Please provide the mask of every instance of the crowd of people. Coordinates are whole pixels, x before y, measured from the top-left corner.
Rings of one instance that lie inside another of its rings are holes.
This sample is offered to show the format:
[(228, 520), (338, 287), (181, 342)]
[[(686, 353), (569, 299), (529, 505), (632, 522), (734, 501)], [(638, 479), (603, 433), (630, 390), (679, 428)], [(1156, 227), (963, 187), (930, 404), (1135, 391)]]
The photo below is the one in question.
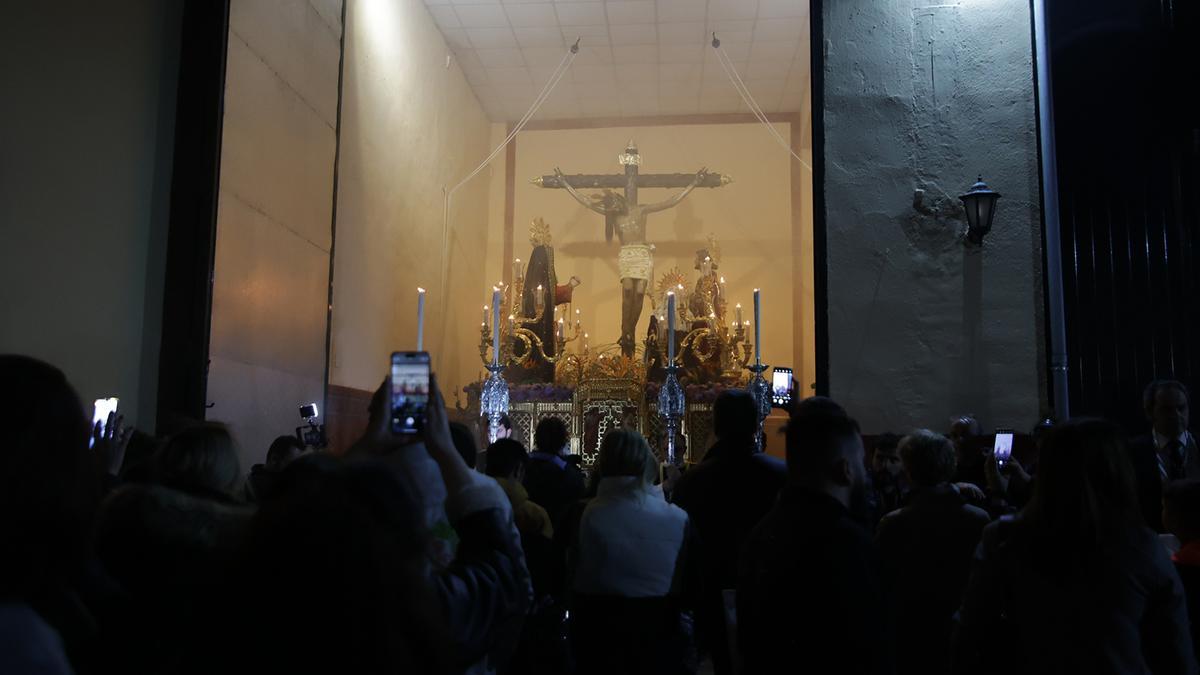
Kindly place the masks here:
[(759, 452), (757, 408), (746, 392), (726, 391), (713, 404), (714, 445), (682, 473), (664, 465), (637, 431), (616, 428), (603, 437), (594, 466), (581, 467), (562, 419), (541, 419), (531, 450), (509, 437), (480, 450), (469, 428), (450, 422), (434, 378), (425, 429), (412, 440), (391, 433), (385, 383), (372, 399), (367, 431), (343, 456), (307, 451), (302, 441), (282, 436), (244, 478), (234, 440), (221, 424), (198, 422), (161, 440), (140, 438), (116, 416), (94, 427), (62, 371), (32, 358), (0, 355), (5, 436), (0, 455), (0, 673), (694, 673), (703, 668), (718, 673), (1197, 673), (1197, 641), (1190, 618), (1200, 612), (1200, 450), (1188, 429), (1188, 390), (1176, 381), (1153, 382), (1143, 400), (1151, 432), (1131, 440), (1111, 422), (1087, 419), (1044, 422), (1035, 427), (1036, 451), (1001, 462), (980, 443), (981, 429), (971, 417), (956, 418), (945, 435), (926, 429), (865, 439), (851, 413), (829, 398), (806, 398), (788, 412), (785, 462)]

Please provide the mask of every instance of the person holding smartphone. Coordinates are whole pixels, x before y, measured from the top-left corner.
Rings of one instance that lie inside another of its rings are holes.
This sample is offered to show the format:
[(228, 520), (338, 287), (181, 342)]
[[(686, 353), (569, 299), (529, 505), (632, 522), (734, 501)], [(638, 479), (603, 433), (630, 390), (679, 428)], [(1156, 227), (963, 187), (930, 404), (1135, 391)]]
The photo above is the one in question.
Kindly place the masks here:
[[(435, 377), (429, 371), (428, 353), (422, 358), (410, 352), (410, 358), (393, 358), (393, 364), (404, 362), (397, 379), (395, 367), (372, 399), (367, 432), (348, 452), (349, 461), (378, 461), (394, 468), (403, 483), (422, 500), (430, 535), (445, 541), (441, 533), (452, 526), (458, 546), (447, 559), (436, 550), (429, 553), (429, 576), (445, 618), (456, 661), (470, 672), (484, 672), (507, 659), (532, 599), (532, 587), (508, 499), (497, 483), (467, 466), (453, 444), (444, 402)], [(444, 518), (429, 518), (430, 496), (444, 495)], [(427, 377), (427, 387), (420, 382), (421, 362)], [(408, 397), (397, 406), (397, 396)]]

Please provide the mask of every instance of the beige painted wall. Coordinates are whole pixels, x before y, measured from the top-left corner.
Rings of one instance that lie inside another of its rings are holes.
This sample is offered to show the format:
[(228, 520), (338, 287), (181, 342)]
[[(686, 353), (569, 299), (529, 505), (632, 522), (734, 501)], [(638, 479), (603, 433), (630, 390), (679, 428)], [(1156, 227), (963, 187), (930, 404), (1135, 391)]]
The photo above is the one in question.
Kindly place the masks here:
[[(350, 0), (347, 10), (342, 127), (334, 281), (333, 325), (330, 384), (373, 390), (384, 377), (390, 352), (415, 348), (416, 287), (429, 289), (425, 338), (448, 398), (478, 373), (478, 317), (488, 231), (487, 199), (489, 176), (487, 169), (457, 192), (451, 213), (448, 257), (442, 257), (443, 187), (455, 184), (482, 161), (490, 150), (490, 125), (458, 65), (446, 62), (450, 51), (421, 0)], [(442, 285), (443, 263), (447, 265), (448, 288)]]
[(329, 266), (340, 27), (340, 3), (331, 1), (285, 0), (233, 0), (231, 7), (214, 281), (208, 398), (213, 405), (207, 417), (228, 423), (240, 446), (244, 470), (263, 459), (273, 437), (292, 432), (299, 423), (298, 404), (323, 400)]
[[(805, 193), (812, 177), (757, 123), (738, 123), (539, 131), (525, 131), (517, 137), (514, 237), (514, 255), (525, 260), (529, 256), (528, 224), (540, 215), (551, 225), (559, 279), (575, 274), (584, 282), (575, 295), (575, 306), (584, 311), (584, 329), (591, 334), (592, 343), (614, 343), (619, 336), (621, 303), (616, 262), (619, 243), (605, 244), (603, 218), (579, 205), (564, 192), (535, 187), (527, 181), (558, 166), (566, 173), (621, 173), (616, 157), (631, 137), (636, 140), (643, 159), (643, 173), (693, 172), (701, 167), (734, 176), (734, 183), (719, 189), (698, 189), (676, 208), (649, 216), (648, 239), (656, 245), (654, 284), (661, 275), (677, 265), (694, 282), (698, 274), (692, 267), (695, 250), (705, 246), (709, 233), (716, 237), (723, 253), (721, 268), (733, 302), (742, 302), (748, 319), (752, 316), (752, 290), (757, 287), (763, 291), (764, 362), (803, 368), (805, 339), (793, 317), (801, 304), (812, 305), (801, 296), (812, 284), (796, 286), (795, 264), (811, 273), (811, 246), (798, 247), (792, 218), (791, 185), (793, 167)], [(504, 190), (492, 187), (492, 235), (489, 240), (488, 271), (494, 277), (501, 271)], [(642, 202), (664, 200), (673, 190), (641, 190)], [(811, 242), (811, 200), (799, 220)], [(650, 314), (648, 301), (637, 334), (644, 337)], [(482, 285), (474, 291), (481, 306), (486, 291)], [(788, 140), (789, 124), (777, 124), (777, 129)], [(504, 163), (496, 160), (497, 177), (502, 175)]]

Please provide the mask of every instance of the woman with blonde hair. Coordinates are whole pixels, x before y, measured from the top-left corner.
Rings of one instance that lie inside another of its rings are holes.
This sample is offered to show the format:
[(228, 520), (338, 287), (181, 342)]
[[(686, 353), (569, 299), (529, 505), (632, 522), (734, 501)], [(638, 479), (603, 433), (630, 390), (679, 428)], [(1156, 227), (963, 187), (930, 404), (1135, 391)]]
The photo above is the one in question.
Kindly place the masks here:
[(579, 528), (573, 590), (573, 642), (580, 673), (686, 672), (687, 641), (680, 631), (683, 590), (684, 549), (689, 527), (686, 511), (666, 502), (660, 489), (654, 483), (658, 464), (644, 437), (632, 430), (620, 429), (610, 432), (602, 442), (595, 470), (599, 477), (597, 493), (584, 510)]

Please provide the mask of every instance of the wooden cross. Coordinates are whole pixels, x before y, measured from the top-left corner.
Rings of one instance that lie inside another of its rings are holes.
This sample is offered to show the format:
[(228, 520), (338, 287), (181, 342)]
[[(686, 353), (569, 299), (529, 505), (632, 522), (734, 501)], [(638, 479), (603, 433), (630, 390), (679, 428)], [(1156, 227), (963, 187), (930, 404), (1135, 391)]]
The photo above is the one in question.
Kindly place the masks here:
[[(583, 174), (567, 175), (563, 177), (573, 189), (586, 189), (623, 188), (627, 203), (631, 205), (638, 204), (637, 197), (638, 188), (681, 188), (689, 186), (696, 178), (695, 174), (674, 173), (670, 174), (639, 174), (639, 167), (642, 158), (631, 140), (623, 154), (619, 155), (619, 162), (625, 166), (624, 174), (607, 174), (591, 175)], [(695, 187), (718, 188), (731, 182), (731, 178), (717, 173), (709, 173)], [(533, 184), (546, 188), (562, 188), (559, 178), (554, 175), (544, 175), (532, 180)]]

